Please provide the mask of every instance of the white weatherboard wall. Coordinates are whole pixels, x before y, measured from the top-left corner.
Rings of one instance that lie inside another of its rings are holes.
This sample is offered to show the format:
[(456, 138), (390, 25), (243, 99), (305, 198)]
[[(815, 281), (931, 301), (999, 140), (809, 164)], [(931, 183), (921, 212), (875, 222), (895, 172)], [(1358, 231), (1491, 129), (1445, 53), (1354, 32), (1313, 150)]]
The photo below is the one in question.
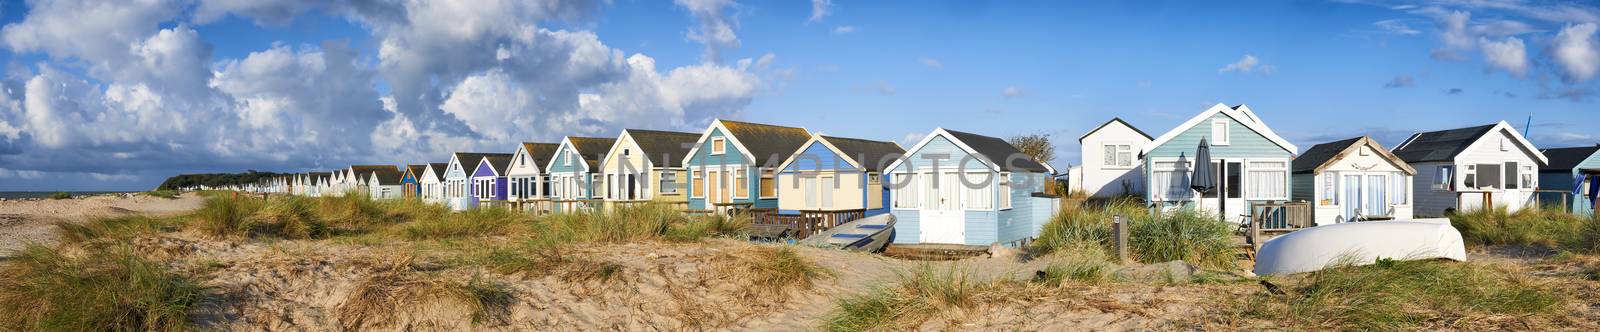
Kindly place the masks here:
[[(1364, 145), (1358, 150), (1347, 153), (1329, 165), (1313, 179), (1296, 178), (1296, 188), (1310, 188), (1315, 198), (1310, 201), (1315, 205), (1314, 216), (1317, 226), (1349, 221), (1351, 217), (1344, 215), (1346, 204), (1353, 204), (1342, 198), (1345, 192), (1345, 176), (1362, 176), (1362, 186), (1370, 186), (1369, 177), (1380, 175), (1384, 177), (1384, 187), (1385, 199), (1389, 201), (1386, 205), (1394, 210), (1392, 217), (1400, 220), (1413, 219), (1413, 214), (1409, 186), (1412, 182), (1408, 178), (1403, 169), (1388, 160), (1370, 145)], [(1334, 192), (1338, 197), (1326, 197), (1324, 188), (1328, 174), (1335, 175)], [(1396, 194), (1406, 192), (1403, 202), (1395, 202)], [(1302, 184), (1301, 179), (1308, 181)], [(1369, 190), (1363, 187), (1363, 191)]]
[[(1413, 187), (1416, 199), (1415, 215), (1426, 217), (1443, 216), (1447, 210), (1468, 211), (1483, 208), (1483, 195), (1491, 195), (1493, 205), (1516, 211), (1534, 204), (1534, 194), (1538, 184), (1537, 170), (1541, 162), (1532, 147), (1520, 144), (1514, 134), (1508, 131), (1510, 126), (1502, 126), (1486, 134), (1455, 156), (1453, 162), (1433, 162), (1412, 164), (1418, 171)], [(1476, 171), (1468, 169), (1467, 165), (1492, 164), (1504, 166), (1506, 162), (1517, 162), (1517, 177), (1510, 179), (1504, 179), (1505, 169), (1500, 169), (1502, 188), (1470, 188), (1465, 185), (1467, 173)], [(1452, 190), (1436, 189), (1434, 185), (1440, 166), (1454, 166), (1453, 176), (1455, 186)], [(1506, 181), (1518, 181), (1516, 189), (1504, 189)], [(1521, 180), (1524, 176), (1532, 177), (1526, 183)]]
[[(1120, 121), (1112, 121), (1082, 139), (1080, 146), (1082, 153), (1082, 165), (1074, 169), (1074, 179), (1079, 180), (1081, 184), (1073, 184), (1074, 189), (1084, 190), (1094, 197), (1111, 197), (1125, 195), (1142, 195), (1145, 189), (1142, 165), (1138, 157), (1140, 150), (1152, 140)], [(1124, 154), (1118, 150), (1108, 153), (1107, 149), (1116, 149), (1123, 146), (1130, 150)], [(1107, 160), (1108, 157), (1120, 158), (1125, 155), (1127, 159), (1126, 165), (1122, 165), (1121, 160)]]

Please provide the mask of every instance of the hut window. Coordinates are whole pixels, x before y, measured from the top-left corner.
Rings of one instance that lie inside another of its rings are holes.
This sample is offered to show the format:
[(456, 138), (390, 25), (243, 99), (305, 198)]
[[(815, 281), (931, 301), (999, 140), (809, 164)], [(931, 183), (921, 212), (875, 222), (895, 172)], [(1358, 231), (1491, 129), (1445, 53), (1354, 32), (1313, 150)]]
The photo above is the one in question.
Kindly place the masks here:
[(916, 174), (908, 173), (895, 175), (891, 179), (892, 183), (897, 178), (899, 188), (890, 191), (894, 199), (894, 207), (898, 208), (911, 209), (918, 208), (919, 196), (921, 193), (921, 184), (917, 179)]
[(734, 193), (734, 198), (745, 198), (749, 197), (748, 180), (745, 167), (740, 167), (733, 170), (734, 183), (736, 187)]
[(1228, 145), (1230, 140), (1229, 139), (1230, 130), (1228, 121), (1226, 120), (1219, 119), (1213, 121), (1211, 130), (1212, 134), (1212, 140), (1209, 144), (1216, 145)]
[(1512, 145), (1509, 138), (1502, 137), (1500, 141), (1500, 151), (1510, 151), (1511, 145)]
[(1534, 175), (1535, 173), (1532, 166), (1522, 166), (1521, 178), (1521, 182), (1522, 188), (1529, 189), (1533, 189), (1537, 186)]
[(1111, 167), (1132, 167), (1132, 150), (1130, 145), (1106, 144), (1104, 147), (1104, 156), (1103, 165)]
[(659, 185), (660, 191), (664, 194), (677, 194), (679, 191), (678, 186), (676, 183), (676, 173), (671, 171), (661, 172)]
[(692, 185), (691, 188), (691, 196), (693, 197), (700, 198), (705, 197), (706, 189), (706, 179), (703, 170), (697, 170), (692, 171), (691, 178)]
[(776, 187), (775, 170), (771, 169), (761, 169), (759, 182), (760, 198), (771, 198), (776, 197)]
[(590, 191), (589, 195), (591, 199), (592, 198), (602, 198), (601, 194), (596, 188), (602, 187), (609, 184), (609, 181), (605, 181), (600, 174), (593, 174), (589, 177), (591, 182), (589, 187)]
[(1287, 199), (1287, 163), (1283, 161), (1253, 161), (1248, 163), (1248, 181), (1246, 185), (1249, 190), (1245, 197), (1268, 199)]
[(992, 173), (966, 173), (965, 175), (970, 183), (960, 183), (959, 185), (964, 187), (964, 204), (963, 208), (969, 210), (987, 210), (993, 208), (994, 186), (994, 179)]
[(1432, 184), (1432, 188), (1435, 190), (1451, 190), (1454, 186), (1454, 166), (1438, 166), (1436, 175)]
[(1170, 161), (1168, 162), (1154, 162), (1152, 169), (1151, 184), (1155, 186), (1152, 195), (1155, 201), (1163, 201), (1186, 200), (1192, 197), (1193, 191), (1189, 185), (1190, 178), (1188, 162), (1180, 162)]
[(1392, 203), (1398, 205), (1404, 205), (1408, 203), (1408, 197), (1409, 193), (1405, 185), (1409, 183), (1410, 177), (1402, 172), (1395, 172), (1388, 178), (1392, 179), (1393, 188), (1391, 197), (1393, 197)]
[(1518, 171), (1519, 171), (1518, 163), (1514, 162), (1506, 162), (1504, 165), (1504, 171), (1505, 175), (1504, 179), (1505, 185), (1505, 189), (1518, 189), (1519, 179)]
[(881, 185), (881, 176), (876, 173), (867, 173), (867, 183), (870, 185)]
[(999, 181), (999, 208), (1003, 210), (1012, 208), (1012, 186), (1010, 178), (1011, 174), (1009, 173), (1001, 173)]
[(1478, 177), (1476, 165), (1466, 165), (1466, 168), (1464, 172), (1465, 178), (1463, 182), (1463, 186), (1467, 189), (1473, 189), (1477, 188), (1478, 181)]
[(1336, 183), (1337, 175), (1333, 172), (1328, 172), (1323, 174), (1322, 179), (1322, 192), (1320, 200), (1321, 205), (1338, 205), (1338, 197), (1336, 189)]
[(605, 179), (606, 189), (604, 197), (610, 199), (616, 198), (615, 192), (618, 192), (613, 187), (617, 186), (617, 182), (615, 180), (615, 174), (606, 174)]
[(725, 139), (721, 137), (717, 137), (712, 139), (711, 144), (711, 155), (721, 155), (725, 153)]

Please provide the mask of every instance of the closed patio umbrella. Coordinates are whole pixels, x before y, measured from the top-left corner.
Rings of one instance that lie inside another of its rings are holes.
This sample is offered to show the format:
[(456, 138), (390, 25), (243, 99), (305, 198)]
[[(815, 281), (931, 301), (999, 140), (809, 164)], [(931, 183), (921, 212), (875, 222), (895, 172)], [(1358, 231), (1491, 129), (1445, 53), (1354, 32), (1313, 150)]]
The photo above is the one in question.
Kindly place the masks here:
[(1202, 198), (1205, 192), (1210, 192), (1214, 190), (1218, 190), (1218, 204), (1220, 209), (1219, 217), (1225, 218), (1226, 212), (1225, 195), (1221, 192), (1218, 179), (1213, 175), (1214, 171), (1211, 162), (1210, 143), (1204, 138), (1202, 138), (1197, 148), (1191, 181), (1191, 188), (1202, 193)]

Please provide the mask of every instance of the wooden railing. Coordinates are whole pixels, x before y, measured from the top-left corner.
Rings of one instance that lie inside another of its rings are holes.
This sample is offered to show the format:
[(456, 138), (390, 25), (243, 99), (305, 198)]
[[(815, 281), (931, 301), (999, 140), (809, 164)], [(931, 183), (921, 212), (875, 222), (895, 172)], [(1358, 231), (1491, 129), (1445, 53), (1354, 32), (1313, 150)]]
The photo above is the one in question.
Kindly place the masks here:
[(802, 211), (798, 214), (777, 214), (775, 210), (767, 209), (751, 209), (752, 223), (759, 225), (781, 225), (790, 229), (790, 235), (796, 238), (804, 238), (848, 222), (864, 218), (865, 210), (820, 211), (816, 210)]
[(1251, 214), (1253, 221), (1261, 228), (1268, 231), (1311, 227), (1315, 225), (1312, 205), (1308, 202), (1299, 202), (1263, 203), (1253, 204), (1251, 208)]

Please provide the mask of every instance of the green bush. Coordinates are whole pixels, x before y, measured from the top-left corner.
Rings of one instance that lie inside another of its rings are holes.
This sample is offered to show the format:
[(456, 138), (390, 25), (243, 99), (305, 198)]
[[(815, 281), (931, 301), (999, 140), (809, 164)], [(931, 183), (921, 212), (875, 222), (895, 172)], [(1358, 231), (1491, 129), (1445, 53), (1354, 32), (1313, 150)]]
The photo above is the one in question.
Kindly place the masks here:
[(246, 235), (251, 225), (251, 217), (264, 206), (262, 202), (245, 196), (222, 194), (220, 195), (213, 195), (206, 199), (201, 208), (195, 212), (195, 219), (192, 225), (207, 234), (220, 237), (241, 236)]
[(180, 192), (176, 190), (155, 190), (144, 193), (145, 195), (153, 197), (169, 199), (173, 199), (177, 198), (180, 194)]
[(1541, 316), (1558, 314), (1566, 301), (1553, 289), (1519, 272), (1499, 270), (1488, 266), (1445, 261), (1385, 261), (1374, 265), (1338, 267), (1309, 273), (1298, 286), (1289, 288), (1286, 295), (1261, 294), (1228, 303), (1227, 310), (1238, 317), (1261, 319), (1276, 322), (1295, 329), (1380, 330), (1416, 330), (1428, 328), (1430, 323), (1468, 321), (1474, 318)]
[(302, 197), (289, 196), (271, 199), (252, 217), (261, 224), (259, 229), (286, 239), (325, 238), (332, 234), (332, 228), (315, 213), (312, 202)]
[(195, 282), (170, 271), (164, 265), (136, 256), (127, 246), (92, 250), (82, 255), (66, 255), (56, 249), (30, 244), (0, 268), (0, 330), (53, 331), (174, 331), (185, 330), (189, 311), (202, 297), (202, 287)]
[(74, 197), (70, 193), (62, 192), (55, 192), (48, 196), (49, 199), (57, 200), (70, 199)]

